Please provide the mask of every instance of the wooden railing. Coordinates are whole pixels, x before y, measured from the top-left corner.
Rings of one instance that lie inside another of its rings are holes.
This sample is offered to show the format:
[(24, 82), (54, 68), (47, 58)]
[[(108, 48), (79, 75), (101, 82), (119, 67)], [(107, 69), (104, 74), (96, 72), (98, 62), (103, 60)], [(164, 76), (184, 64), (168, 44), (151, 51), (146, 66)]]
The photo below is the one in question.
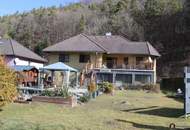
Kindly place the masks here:
[(114, 67), (108, 67), (104, 64), (97, 64), (95, 65), (91, 63), (87, 63), (85, 67), (86, 73), (88, 71), (96, 68), (97, 69), (103, 68), (114, 69), (131, 69), (132, 71), (132, 69), (147, 70), (154, 70), (154, 64), (152, 63), (145, 64), (133, 65), (124, 65), (126, 64), (119, 65), (115, 64), (111, 65)]
[[(117, 65), (116, 64), (112, 65), (114, 67), (110, 67), (112, 68), (105, 66), (107, 65), (101, 65), (104, 66), (100, 68), (116, 69), (133, 69), (146, 70), (153, 70), (154, 68), (153, 69), (154, 65), (152, 64), (146, 64), (132, 65), (123, 65), (125, 64), (121, 65)], [(100, 67), (95, 67), (98, 68)]]

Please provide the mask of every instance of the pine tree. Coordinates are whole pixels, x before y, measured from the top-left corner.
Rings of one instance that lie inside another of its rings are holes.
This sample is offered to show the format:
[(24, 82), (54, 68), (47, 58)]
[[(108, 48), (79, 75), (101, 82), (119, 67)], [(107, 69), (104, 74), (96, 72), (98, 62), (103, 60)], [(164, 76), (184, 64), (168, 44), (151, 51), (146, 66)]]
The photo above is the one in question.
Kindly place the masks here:
[(17, 92), (16, 89), (16, 78), (15, 74), (12, 70), (7, 67), (4, 61), (4, 58), (0, 57), (0, 107), (4, 106), (4, 105), (13, 101), (14, 97), (15, 97)]

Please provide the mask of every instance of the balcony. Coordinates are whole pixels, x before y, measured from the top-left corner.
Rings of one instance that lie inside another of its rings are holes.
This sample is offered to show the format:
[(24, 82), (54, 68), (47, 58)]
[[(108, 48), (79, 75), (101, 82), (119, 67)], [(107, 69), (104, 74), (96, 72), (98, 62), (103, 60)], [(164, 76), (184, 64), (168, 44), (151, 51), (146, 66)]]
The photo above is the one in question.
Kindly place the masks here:
[(110, 70), (118, 70), (122, 71), (123, 69), (123, 71), (125, 70), (132, 71), (132, 70), (136, 71), (134, 70), (149, 71), (147, 70), (152, 71), (154, 70), (154, 64), (152, 63), (146, 64), (142, 63), (144, 64), (134, 65), (124, 65), (126, 64), (118, 65), (114, 64), (110, 65), (109, 63), (109, 65), (105, 65), (103, 64), (100, 66), (92, 67), (93, 65), (92, 66), (91, 64), (91, 69), (100, 70), (100, 69), (104, 70), (108, 69), (107, 70), (109, 69)]
[(153, 70), (153, 64), (146, 64), (132, 65), (124, 65), (126, 64), (119, 65), (113, 64), (112, 66), (111, 64), (111, 68), (109, 65), (109, 67), (105, 65), (102, 65), (102, 68), (113, 69), (122, 69), (137, 70)]
[(126, 65), (122, 64), (122, 65), (112, 64), (108, 64), (104, 65), (97, 62), (95, 63), (99, 63), (95, 65), (90, 63), (89, 62), (86, 66), (86, 72), (92, 72), (92, 70), (96, 73), (97, 77), (97, 83), (100, 83), (106, 81), (116, 84), (120, 82), (120, 83), (125, 84), (133, 84), (140, 83), (144, 84), (148, 83), (152, 83), (156, 82), (153, 80), (155, 79), (154, 74), (155, 73), (154, 68), (154, 64), (152, 63), (142, 63), (138, 65)]

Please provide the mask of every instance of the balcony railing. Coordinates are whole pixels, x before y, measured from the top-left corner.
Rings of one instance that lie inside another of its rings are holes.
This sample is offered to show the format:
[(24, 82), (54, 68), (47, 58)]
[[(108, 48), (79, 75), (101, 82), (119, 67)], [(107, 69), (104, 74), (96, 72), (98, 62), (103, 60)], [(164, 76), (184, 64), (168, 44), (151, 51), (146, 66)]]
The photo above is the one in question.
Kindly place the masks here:
[(113, 67), (108, 67), (107, 65), (103, 64), (99, 64), (93, 65), (95, 64), (88, 63), (85, 68), (86, 71), (94, 69), (106, 69), (121, 70), (154, 70), (154, 64), (152, 63), (147, 63), (149, 64), (142, 63), (138, 65), (124, 65), (126, 64), (119, 65), (115, 64), (111, 65)]
[(126, 65), (122, 64), (124, 65), (113, 65), (113, 67), (112, 68), (104, 66), (106, 67), (104, 68), (113, 69), (133, 69), (146, 70), (153, 70), (153, 64), (146, 64), (132, 65)]

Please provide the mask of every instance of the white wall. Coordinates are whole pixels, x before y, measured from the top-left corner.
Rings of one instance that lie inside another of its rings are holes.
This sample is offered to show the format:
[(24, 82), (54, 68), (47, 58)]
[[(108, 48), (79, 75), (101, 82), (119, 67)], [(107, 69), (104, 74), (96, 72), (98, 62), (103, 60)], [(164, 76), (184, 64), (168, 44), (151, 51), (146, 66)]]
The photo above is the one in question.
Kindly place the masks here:
[(8, 66), (18, 65), (33, 66), (37, 68), (38, 69), (43, 67), (43, 63), (31, 62), (28, 60), (24, 60), (19, 58), (13, 57), (6, 57), (6, 61)]

